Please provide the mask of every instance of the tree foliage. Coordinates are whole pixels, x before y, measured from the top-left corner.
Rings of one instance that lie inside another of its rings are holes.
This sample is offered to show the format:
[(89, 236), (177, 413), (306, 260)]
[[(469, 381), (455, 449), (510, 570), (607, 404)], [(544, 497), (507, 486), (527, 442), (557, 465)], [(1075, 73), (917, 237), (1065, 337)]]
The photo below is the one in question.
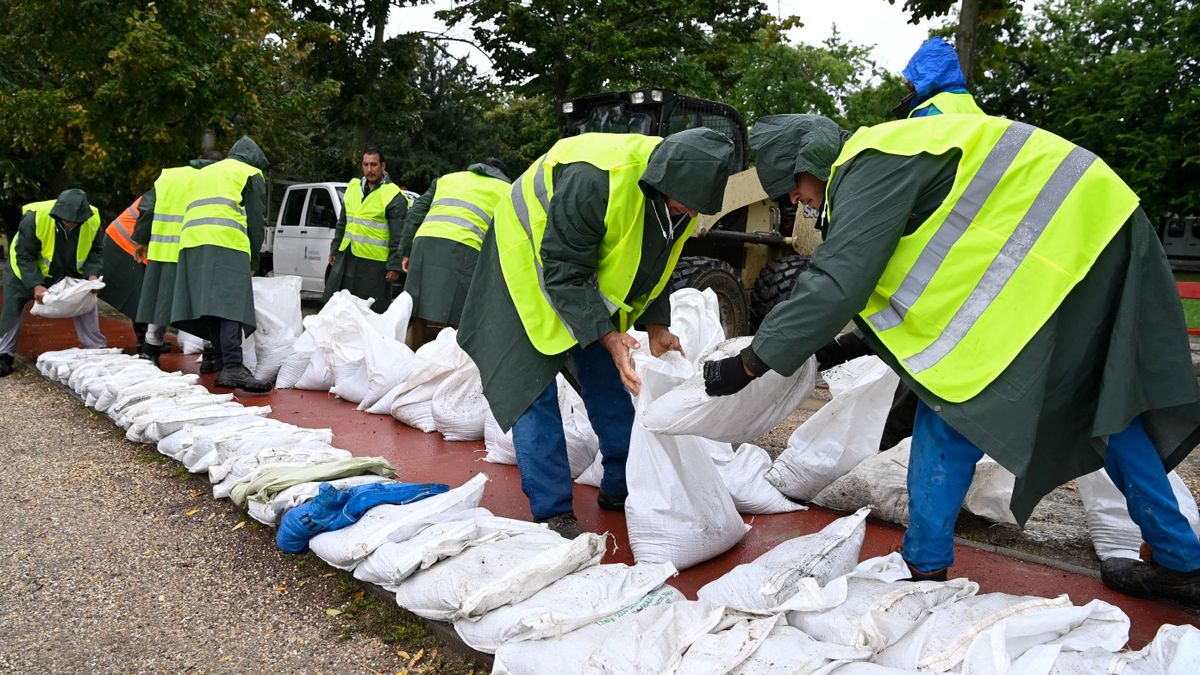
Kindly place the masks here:
[(101, 208), (122, 209), (135, 194), (149, 187), (161, 167), (177, 165), (197, 155), (208, 141), (221, 150), (242, 134), (250, 134), (275, 158), (298, 154), (308, 138), (305, 130), (316, 125), (322, 101), (334, 92), (333, 83), (301, 79), (295, 66), (305, 58), (294, 38), (300, 27), (275, 0), (209, 0), (203, 3), (169, 0), (159, 2), (51, 0), (5, 0), (0, 7), (0, 127), (6, 130), (0, 141), (0, 199), (10, 217), (16, 204), (51, 197), (68, 184), (85, 188)]
[(1139, 193), (1144, 207), (1153, 218), (1172, 211), (1195, 213), (1200, 210), (1200, 79), (1200, 11), (1195, 0), (1146, 0), (1135, 4), (1118, 0), (1055, 0), (1038, 8), (1024, 23), (1006, 24), (1004, 32), (991, 37), (997, 42), (978, 91), (982, 106), (990, 113), (1020, 119), (1056, 133), (1097, 153)]

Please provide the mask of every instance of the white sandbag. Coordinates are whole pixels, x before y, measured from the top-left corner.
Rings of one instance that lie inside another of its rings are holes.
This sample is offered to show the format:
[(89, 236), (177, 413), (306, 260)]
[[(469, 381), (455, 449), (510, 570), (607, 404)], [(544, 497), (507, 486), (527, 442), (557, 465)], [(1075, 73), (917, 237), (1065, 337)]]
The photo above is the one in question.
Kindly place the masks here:
[(968, 649), (975, 638), (999, 622), (1026, 614), (1030, 614), (1072, 606), (1066, 594), (1053, 599), (1034, 596), (1019, 596), (1000, 593), (989, 593), (966, 598), (933, 611), (913, 630), (873, 658), (874, 663), (897, 668), (943, 672), (955, 669), (960, 665)]
[[(193, 473), (207, 472), (215, 465), (224, 460), (219, 455), (212, 440), (224, 437), (231, 433), (247, 433), (260, 434), (279, 439), (280, 442), (269, 444), (276, 446), (284, 444), (284, 440), (299, 427), (268, 418), (260, 418), (263, 423), (255, 424), (240, 421), (254, 417), (239, 416), (213, 424), (199, 425), (188, 425), (185, 429), (191, 429), (190, 445), (175, 458)], [(227, 428), (221, 423), (227, 423), (234, 426)]]
[[(1130, 517), (1126, 500), (1103, 468), (1090, 474), (1077, 478), (1076, 483), (1083, 503), (1088, 530), (1097, 556), (1102, 560), (1117, 557), (1139, 559), (1142, 540), (1140, 530)], [(1173, 471), (1167, 475), (1171, 488), (1183, 514), (1194, 532), (1200, 537), (1200, 516), (1195, 498), (1177, 473)]]
[[(309, 442), (331, 444), (333, 440), (333, 431), (328, 428), (318, 429), (301, 427), (280, 422), (276, 425), (232, 431), (216, 435), (196, 436), (195, 444), (211, 450), (215, 453), (218, 465), (230, 459), (255, 454), (263, 450), (275, 448), (290, 448), (297, 444)], [(223, 477), (210, 469), (210, 480), (219, 481)]]
[(44, 294), (41, 303), (34, 302), (30, 310), (30, 314), (50, 318), (73, 318), (96, 311), (98, 306), (97, 292), (105, 287), (103, 276), (96, 280), (79, 279), (67, 277), (51, 285)]
[(871, 651), (818, 641), (795, 628), (785, 624), (774, 628), (766, 639), (762, 640), (755, 652), (732, 671), (732, 675), (801, 675), (832, 672), (839, 665), (867, 659), (871, 656)]
[(516, 465), (516, 454), (511, 431), (505, 432), (501, 429), (489, 407), (485, 415), (484, 434), (484, 441), (486, 454), (483, 459), (489, 463)]
[(428, 433), (437, 429), (432, 414), (432, 401), (442, 381), (452, 373), (474, 363), (456, 342), (456, 331), (452, 328), (444, 328), (435, 340), (420, 347), (415, 354), (416, 360), (405, 382), (394, 400), (391, 413), (399, 421)]
[(169, 373), (159, 370), (157, 374), (149, 373), (143, 370), (135, 370), (130, 373), (131, 377), (137, 377), (131, 381), (115, 382), (111, 380), (95, 402), (96, 411), (108, 414), (111, 408), (122, 398), (131, 393), (139, 391), (145, 387), (162, 385), (173, 386), (184, 386), (195, 384), (198, 380), (198, 376), (184, 376), (179, 372), (173, 372)]
[(165, 437), (158, 442), (157, 447), (160, 453), (177, 460), (193, 449), (197, 437), (204, 434), (215, 434), (254, 427), (271, 426), (280, 423), (275, 420), (258, 416), (246, 415), (218, 421), (208, 425), (196, 426), (187, 426)]
[(405, 505), (380, 505), (371, 509), (355, 523), (347, 527), (317, 535), (309, 541), (310, 549), (329, 564), (342, 570), (351, 570), (383, 544), (389, 541), (404, 541), (432, 523), (455, 519), (456, 513), (479, 506), (487, 479), (486, 475), (479, 473), (463, 485), (447, 492)]
[(350, 459), (354, 456), (349, 451), (336, 448), (326, 443), (315, 441), (305, 441), (286, 448), (270, 448), (254, 454), (229, 459), (220, 465), (222, 478), (213, 485), (213, 498), (218, 499), (228, 498), (236, 483), (252, 481), (265, 470), (286, 467), (302, 467)]
[(330, 393), (344, 400), (354, 403), (361, 403), (365, 395), (369, 381), (367, 365), (365, 360), (347, 362), (343, 361), (335, 361), (333, 367), (334, 385), (329, 389)]
[[(468, 646), (486, 653), (495, 653), (503, 644), (557, 637), (614, 614), (646, 597), (676, 572), (669, 563), (627, 565), (622, 564), (596, 565), (569, 574), (540, 590), (526, 599), (497, 608), (475, 621), (455, 620), (454, 629)], [(674, 598), (679, 592), (672, 590), (659, 592)]]
[(1056, 657), (1047, 672), (1053, 675), (1090, 675), (1098, 673), (1120, 673), (1124, 675), (1194, 675), (1200, 662), (1200, 630), (1196, 626), (1163, 624), (1152, 641), (1139, 651), (1114, 653), (1109, 650), (1097, 647), (1083, 651), (1056, 650)]
[(391, 415), (391, 410), (398, 395), (404, 386), (403, 381), (387, 391), (369, 407), (362, 409), (361, 403), (359, 407), (364, 412), (369, 414), (384, 415)]
[(739, 513), (746, 514), (772, 514), (803, 510), (807, 507), (790, 500), (766, 480), (765, 476), (771, 465), (771, 458), (765, 449), (751, 444), (742, 444), (731, 461), (716, 468), (730, 494)]
[(1049, 671), (1057, 655), (1062, 651), (1080, 652), (1096, 648), (1115, 652), (1123, 647), (1128, 639), (1130, 620), (1120, 608), (1100, 600), (1093, 600), (1083, 606), (1068, 606), (1023, 614), (1002, 620), (987, 629), (974, 639), (966, 650), (960, 670), (963, 675), (989, 675), (993, 673), (1028, 673), (1032, 675)]
[(313, 353), (316, 349), (316, 343), (312, 334), (305, 331), (294, 342), (289, 353), (281, 364), (275, 383), (276, 388), (293, 388), (303, 375), (307, 369)]
[(643, 674), (673, 672), (689, 646), (710, 631), (722, 619), (723, 607), (705, 602), (678, 601), (646, 607), (639, 610), (634, 607), (559, 637), (535, 641), (523, 641), (502, 645), (494, 658), (493, 673), (574, 675), (586, 673)]
[(685, 287), (670, 294), (671, 318), (670, 330), (679, 338), (685, 357), (694, 364), (725, 339), (724, 327), (721, 322), (719, 303), (715, 293), (710, 289), (699, 290)]
[[(599, 480), (602, 475), (601, 458), (599, 454), (599, 439), (590, 422), (583, 399), (560, 373), (556, 378), (558, 389), (558, 403), (565, 433), (569, 464), (573, 478), (578, 478), (594, 463), (600, 471), (593, 486), (599, 488)], [(503, 432), (488, 408), (485, 420), (483, 437), (487, 454), (484, 458), (487, 462), (516, 465), (516, 454), (511, 431)]]
[(603, 477), (603, 457), (598, 452), (593, 461), (575, 480), (576, 483), (599, 488)]
[(113, 356), (121, 353), (120, 348), (107, 348), (93, 349), (75, 347), (67, 349), (43, 352), (36, 359), (35, 366), (42, 375), (54, 381), (60, 381), (61, 376), (58, 372), (59, 368), (68, 369), (73, 364), (86, 362), (91, 359), (98, 356)]
[(391, 301), (387, 311), (369, 318), (380, 335), (390, 340), (402, 343), (405, 341), (414, 301), (411, 295), (405, 291)]
[(241, 343), (242, 355), (242, 364), (253, 373), (257, 367), (256, 332), (243, 338)]
[(386, 586), (387, 590), (395, 592), (398, 605), (422, 617), (439, 621), (475, 619), (502, 605), (521, 601), (571, 572), (598, 564), (604, 553), (604, 536), (585, 532), (574, 540), (567, 540), (548, 530), (541, 532), (520, 534), (473, 547), (413, 575), (395, 586)]
[(546, 525), (493, 516), (487, 509), (479, 508), (459, 513), (455, 519), (433, 524), (403, 542), (389, 542), (382, 545), (354, 569), (356, 579), (384, 586), (396, 586), (418, 571), (427, 569), (441, 560), (454, 556), (469, 548), (520, 534), (549, 532)]
[[(371, 331), (367, 334), (364, 351), (365, 379), (365, 388), (360, 399), (359, 410), (369, 410), (382, 398), (401, 384), (407, 379), (416, 363), (415, 353), (403, 342)], [(390, 407), (378, 414), (388, 414)]]
[(920, 620), (932, 611), (978, 593), (978, 584), (965, 579), (952, 579), (946, 582), (909, 581), (910, 573), (899, 552), (863, 561), (850, 574), (829, 583), (845, 585), (845, 599), (833, 607), (802, 611), (792, 611), (787, 614), (788, 623), (820, 641), (879, 652), (910, 632)]
[(447, 376), (438, 386), (431, 403), (431, 413), (435, 427), (447, 441), (473, 441), (483, 439), (485, 421), (489, 410), (487, 402), (483, 395), (483, 389), (478, 369), (472, 362)]
[(145, 361), (141, 364), (131, 364), (107, 376), (94, 379), (88, 385), (83, 393), (84, 406), (103, 412), (101, 405), (102, 400), (106, 405), (114, 401), (118, 392), (126, 387), (140, 382), (158, 378), (166, 375), (161, 370), (149, 362)]
[(862, 509), (852, 515), (837, 519), (818, 532), (794, 538), (778, 545), (751, 562), (740, 565), (702, 587), (697, 594), (700, 599), (723, 604), (731, 608), (751, 612), (770, 612), (798, 593), (803, 585), (824, 586), (833, 579), (850, 573), (856, 566), (866, 530), (866, 518), (871, 510)]
[(267, 416), (271, 411), (270, 406), (245, 406), (231, 401), (225, 403), (202, 406), (191, 410), (182, 410), (162, 416), (144, 427), (140, 434), (136, 431), (139, 427), (131, 425), (127, 438), (131, 433), (137, 438), (129, 438), (138, 442), (156, 443), (164, 437), (188, 425), (203, 425), (222, 419), (246, 415)]
[(789, 377), (771, 371), (753, 381), (741, 391), (729, 396), (710, 397), (705, 391), (702, 363), (737, 355), (753, 340), (748, 336), (723, 342), (703, 357), (694, 374), (687, 381), (650, 403), (641, 416), (641, 424), (655, 433), (674, 435), (696, 435), (715, 440), (736, 443), (755, 439), (781, 423), (810, 396), (815, 386), (816, 366), (815, 358), (808, 361)]
[(113, 403), (109, 405), (105, 412), (108, 417), (115, 421), (132, 406), (159, 397), (172, 397), (176, 395), (184, 395), (206, 391), (202, 386), (198, 385), (199, 375), (194, 374), (186, 375), (175, 375), (129, 386), (122, 391)]
[(286, 511), (309, 501), (318, 493), (320, 485), (326, 482), (339, 491), (360, 485), (389, 482), (395, 482), (394, 479), (376, 475), (360, 475), (328, 481), (316, 481), (303, 483), (289, 487), (279, 493), (266, 503), (248, 499), (246, 503), (248, 514), (260, 523), (271, 526), (276, 526)]
[(253, 335), (256, 360), (254, 371), (255, 378), (274, 382), (284, 360), (291, 354), (295, 342), (303, 331), (300, 293), (301, 277), (291, 275), (252, 278), (256, 324), (256, 330)]
[(177, 342), (182, 354), (199, 354), (203, 352), (205, 340), (193, 334), (181, 330), (177, 332)]
[(782, 621), (783, 617), (777, 615), (759, 618), (727, 610), (720, 623), (709, 633), (696, 640), (688, 649), (676, 670), (674, 675), (709, 675), (713, 673), (727, 673), (733, 671), (756, 651)]
[[(865, 459), (878, 453), (880, 441), (899, 378), (882, 360), (875, 356), (866, 356), (844, 364), (847, 371), (856, 373), (845, 390), (835, 394), (831, 400), (792, 432), (786, 448), (775, 461), (767, 475), (767, 480), (784, 494), (794, 499), (809, 501), (836, 479), (844, 475)], [(832, 376), (837, 368), (826, 371)]]
[(1017, 522), (1009, 506), (1015, 482), (1015, 476), (990, 457), (984, 456), (977, 464), (972, 482), (962, 504), (962, 508), (972, 514), (986, 519), (991, 522), (1017, 526)]
[(232, 402), (234, 398), (233, 394), (212, 394), (205, 387), (197, 385), (186, 388), (164, 392), (130, 405), (112, 417), (115, 423), (128, 430), (137, 425), (145, 426), (151, 422), (159, 415), (210, 404)]
[(296, 381), (292, 384), (292, 388), (305, 390), (322, 391), (329, 391), (334, 383), (334, 376), (332, 368), (322, 350), (316, 349), (308, 358), (304, 371)]

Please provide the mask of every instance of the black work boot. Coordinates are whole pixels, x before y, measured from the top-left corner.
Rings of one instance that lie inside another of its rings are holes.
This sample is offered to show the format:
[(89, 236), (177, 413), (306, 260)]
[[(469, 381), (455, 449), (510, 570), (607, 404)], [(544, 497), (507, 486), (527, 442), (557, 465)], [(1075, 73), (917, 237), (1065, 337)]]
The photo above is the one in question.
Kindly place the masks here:
[[(920, 571), (905, 559), (905, 563), (910, 573), (910, 578), (905, 580), (916, 582), (923, 581), (930, 581), (945, 582), (948, 578), (948, 568), (942, 568), (926, 572)], [(903, 553), (903, 545), (893, 545), (890, 550), (891, 553)]]
[(255, 379), (249, 369), (242, 364), (237, 364), (222, 368), (215, 381), (215, 386), (234, 389), (242, 389), (249, 392), (264, 393), (271, 391), (274, 386), (271, 382)]
[(9, 354), (0, 354), (0, 377), (5, 377), (12, 373), (14, 369), (13, 365), (14, 361), (13, 355)]
[(199, 370), (201, 374), (213, 373), (222, 370), (223, 365), (219, 350), (214, 346), (203, 349)]
[(1153, 562), (1126, 558), (1110, 558), (1101, 562), (1101, 577), (1104, 584), (1112, 589), (1132, 596), (1144, 598), (1161, 598), (1173, 600), (1190, 607), (1200, 607), (1200, 569), (1189, 572), (1180, 572), (1169, 569)]
[(137, 356), (138, 358), (150, 361), (156, 366), (160, 366), (160, 356), (161, 350), (160, 346), (155, 345), (148, 343), (143, 343), (140, 347)]
[(604, 510), (618, 512), (623, 512), (625, 505), (626, 495), (613, 495), (600, 490), (597, 496), (597, 503), (600, 508)]
[(538, 520), (538, 522), (547, 524), (549, 528), (559, 534), (564, 538), (572, 540), (586, 532), (579, 525), (573, 512), (569, 512), (548, 518)]

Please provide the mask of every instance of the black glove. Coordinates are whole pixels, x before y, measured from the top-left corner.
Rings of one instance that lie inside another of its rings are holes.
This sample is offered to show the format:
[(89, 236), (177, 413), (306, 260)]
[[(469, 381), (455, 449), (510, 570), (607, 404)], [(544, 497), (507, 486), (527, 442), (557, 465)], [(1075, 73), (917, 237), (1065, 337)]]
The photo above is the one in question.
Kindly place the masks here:
[(856, 333), (847, 333), (837, 337), (815, 352), (819, 371), (823, 371), (859, 357), (872, 353), (866, 343)]
[(704, 363), (703, 371), (705, 383), (705, 391), (710, 396), (725, 396), (734, 394), (740, 391), (750, 383), (755, 377), (747, 373), (740, 354), (723, 359)]

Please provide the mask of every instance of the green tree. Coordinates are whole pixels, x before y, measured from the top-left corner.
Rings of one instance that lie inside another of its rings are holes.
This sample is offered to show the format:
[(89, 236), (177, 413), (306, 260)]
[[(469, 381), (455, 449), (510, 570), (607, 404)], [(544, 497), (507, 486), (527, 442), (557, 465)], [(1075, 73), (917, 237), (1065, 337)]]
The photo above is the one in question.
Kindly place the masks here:
[[(969, 87), (973, 85), (976, 79), (977, 69), (978, 44), (977, 35), (981, 26), (1000, 21), (1010, 10), (1019, 5), (1012, 0), (961, 0), (955, 34), (956, 50)], [(911, 15), (910, 23), (916, 23), (922, 20), (948, 15), (956, 4), (956, 0), (904, 0), (903, 9)], [(888, 0), (889, 4), (896, 4), (898, 0)]]
[(1154, 219), (1168, 212), (1200, 212), (1200, 85), (1200, 6), (1193, 0), (1146, 0), (1135, 4), (1119, 0), (1056, 0), (1038, 7), (1024, 24), (1008, 26), (992, 65), (978, 87), (981, 104), (989, 113), (1020, 119), (1056, 133), (1098, 154), (1139, 193), (1144, 208)]
[(611, 0), (601, 3), (590, 0), (531, 0), (519, 4), (503, 0), (470, 0), (437, 14), (450, 25), (469, 24), (478, 45), (492, 58), (498, 78), (506, 85), (515, 86), (526, 96), (544, 95), (557, 99), (612, 89), (654, 85), (687, 91), (708, 88), (731, 79), (734, 46), (749, 39), (767, 19), (760, 0)]
[(159, 170), (197, 156), (207, 140), (221, 150), (243, 133), (253, 136), (272, 157), (287, 157), (303, 148), (324, 99), (335, 91), (332, 82), (310, 82), (294, 77), (294, 66), (306, 56), (296, 45), (295, 34), (301, 28), (275, 0), (210, 0), (204, 3), (164, 0), (155, 3), (3, 0), (0, 12), (0, 127), (6, 130), (0, 141), (0, 197), (11, 215), (14, 205), (50, 196), (69, 184), (86, 188), (96, 204), (110, 211), (125, 207), (135, 194), (149, 187)]

